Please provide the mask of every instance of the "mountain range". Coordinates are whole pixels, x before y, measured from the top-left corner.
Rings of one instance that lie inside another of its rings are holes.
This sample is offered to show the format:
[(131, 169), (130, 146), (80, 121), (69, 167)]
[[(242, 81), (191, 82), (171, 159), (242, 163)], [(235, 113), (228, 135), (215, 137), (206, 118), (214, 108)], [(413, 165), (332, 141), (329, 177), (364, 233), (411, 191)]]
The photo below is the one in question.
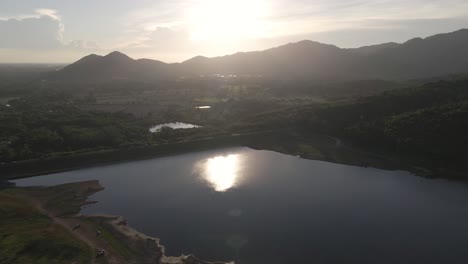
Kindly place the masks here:
[(157, 60), (143, 59), (135, 60), (119, 52), (113, 52), (105, 56), (89, 55), (49, 76), (52, 80), (83, 81), (134, 80), (152, 80), (171, 79), (190, 76), (194, 77), (218, 74), (225, 75), (240, 75), (261, 76), (267, 79), (290, 80), (290, 79), (315, 80), (398, 79), (410, 79), (435, 77), (453, 74), (463, 74), (468, 72), (468, 29), (462, 29), (455, 32), (440, 34), (424, 38), (415, 38), (401, 44), (395, 43), (389, 43), (350, 49), (345, 49), (334, 46), (306, 40), (261, 51), (243, 52), (225, 56), (210, 58), (199, 56), (180, 63), (165, 63)]

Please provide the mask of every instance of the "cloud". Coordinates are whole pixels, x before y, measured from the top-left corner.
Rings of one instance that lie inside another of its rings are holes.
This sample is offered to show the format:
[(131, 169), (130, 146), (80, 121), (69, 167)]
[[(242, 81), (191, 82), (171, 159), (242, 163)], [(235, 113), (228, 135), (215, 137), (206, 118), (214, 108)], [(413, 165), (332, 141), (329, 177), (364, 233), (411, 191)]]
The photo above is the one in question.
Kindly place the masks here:
[(124, 39), (116, 46), (112, 49), (122, 51), (136, 57), (152, 58), (169, 62), (179, 61), (183, 58), (188, 58), (192, 56), (194, 52), (196, 53), (196, 47), (190, 41), (189, 34), (187, 31), (180, 29), (174, 29), (166, 27), (159, 27), (149, 30), (135, 32), (133, 38), (128, 35), (125, 36), (127, 40)]
[(61, 21), (61, 19), (59, 15), (57, 10), (51, 9), (42, 8), (40, 9), (36, 9), (35, 12), (40, 16), (46, 16), (51, 18), (57, 21)]
[(14, 17), (0, 18), (0, 35), (2, 38), (0, 41), (0, 49), (31, 49), (35, 50), (72, 49), (98, 49), (97, 43), (80, 40), (72, 40), (68, 41), (64, 40), (63, 35), (65, 27), (57, 10), (42, 8), (40, 9), (36, 9), (33, 14), (21, 15)]
[(154, 49), (160, 51), (165, 51), (183, 48), (184, 45), (180, 45), (188, 41), (188, 33), (184, 31), (177, 31), (167, 27), (158, 27), (152, 30), (148, 30), (142, 33), (136, 38), (132, 40), (121, 44), (121, 48), (138, 49), (144, 49), (149, 48)]
[(2, 36), (2, 40), (0, 42), (0, 48), (17, 48), (50, 49), (62, 47), (62, 38), (63, 28), (58, 21), (46, 16), (42, 16), (37, 18), (11, 19), (4, 21), (0, 21), (0, 36)]
[(66, 46), (64, 47), (75, 49), (94, 50), (99, 50), (101, 49), (97, 43), (97, 42), (92, 41), (80, 40), (73, 40), (63, 45)]
[(167, 47), (173, 45), (175, 39), (185, 39), (184, 34), (184, 26), (185, 20), (184, 14), (189, 1), (183, 0), (174, 0), (170, 1), (157, 1), (153, 3), (145, 8), (133, 10), (123, 17), (124, 33), (118, 40), (114, 48), (119, 49), (123, 49), (127, 48), (134, 49), (142, 49), (147, 48), (151, 45), (156, 44), (157, 48)]
[[(274, 33), (278, 36), (288, 32), (292, 34), (314, 33), (348, 29), (353, 30), (368, 28), (371, 20), (378, 21), (394, 21), (451, 19), (463, 17), (467, 17), (468, 1), (464, 0), (447, 0), (443, 1), (437, 0), (354, 0), (345, 1), (341, 0), (320, 0), (316, 1), (296, 0), (295, 4), (291, 5), (289, 0), (272, 0), (274, 6), (270, 15), (267, 19), (271, 23), (275, 25)], [(394, 23), (398, 28), (401, 23)]]

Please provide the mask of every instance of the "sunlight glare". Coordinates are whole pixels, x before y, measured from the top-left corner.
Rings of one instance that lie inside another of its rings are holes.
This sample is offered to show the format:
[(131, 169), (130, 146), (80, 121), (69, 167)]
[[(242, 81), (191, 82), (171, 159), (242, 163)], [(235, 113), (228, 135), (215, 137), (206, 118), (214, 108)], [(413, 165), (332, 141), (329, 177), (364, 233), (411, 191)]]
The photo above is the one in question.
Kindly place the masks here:
[(261, 36), (265, 24), (264, 19), (267, 14), (267, 0), (195, 0), (192, 5), (188, 14), (190, 19), (191, 35), (193, 40), (220, 40), (246, 38), (252, 38)]
[(215, 190), (219, 192), (223, 192), (235, 186), (238, 182), (239, 177), (240, 161), (239, 155), (233, 154), (226, 156), (219, 156), (211, 158), (205, 161), (203, 175), (208, 182), (212, 185)]

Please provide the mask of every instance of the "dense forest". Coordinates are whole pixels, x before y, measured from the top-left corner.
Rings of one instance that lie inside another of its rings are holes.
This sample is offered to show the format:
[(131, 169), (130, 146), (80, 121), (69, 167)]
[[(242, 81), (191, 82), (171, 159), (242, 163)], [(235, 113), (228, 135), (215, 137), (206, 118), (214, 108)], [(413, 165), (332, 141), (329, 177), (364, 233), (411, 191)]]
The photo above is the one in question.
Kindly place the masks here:
[[(344, 82), (269, 81), (260, 79), (236, 80), (189, 80), (170, 82), (143, 83), (133, 82), (105, 83), (77, 88), (73, 83), (40, 83), (28, 81), (0, 89), (0, 98), (3, 102), (0, 106), (0, 162), (5, 164), (22, 160), (50, 158), (104, 150), (152, 146), (174, 142), (181, 142), (204, 138), (211, 138), (263, 131), (283, 131), (287, 129), (306, 138), (313, 134), (329, 135), (343, 139), (348, 145), (405, 159), (418, 161), (420, 166), (441, 171), (438, 175), (444, 175), (447, 168), (457, 172), (455, 178), (464, 175), (463, 152), (468, 145), (468, 77), (459, 76), (442, 80), (419, 81), (401, 82), (391, 82), (375, 80)], [(188, 122), (202, 126), (196, 129), (178, 130), (164, 128), (160, 133), (150, 133), (149, 128), (154, 125), (174, 121)], [(211, 109), (195, 109), (199, 105), (209, 105)], [(24, 87), (17, 91), (16, 86)]]
[(468, 84), (468, 80), (458, 80), (456, 81), (442, 81), (431, 83), (416, 87), (393, 90), (382, 94), (355, 101), (323, 106), (319, 109), (309, 110), (304, 117), (308, 130), (331, 134), (342, 137), (356, 144), (372, 149), (390, 151), (404, 156), (415, 155), (427, 160), (432, 166), (441, 168), (464, 165), (464, 152), (468, 146)]
[(135, 143), (137, 138), (144, 141), (143, 130), (136, 125), (134, 120), (131, 116), (121, 113), (88, 112), (81, 110), (69, 103), (69, 97), (63, 94), (47, 94), (27, 96), (9, 101), (8, 106), (2, 106), (0, 113), (0, 155), (2, 161), (10, 161), (37, 158), (60, 152), (70, 152), (108, 146), (117, 146), (127, 143)]

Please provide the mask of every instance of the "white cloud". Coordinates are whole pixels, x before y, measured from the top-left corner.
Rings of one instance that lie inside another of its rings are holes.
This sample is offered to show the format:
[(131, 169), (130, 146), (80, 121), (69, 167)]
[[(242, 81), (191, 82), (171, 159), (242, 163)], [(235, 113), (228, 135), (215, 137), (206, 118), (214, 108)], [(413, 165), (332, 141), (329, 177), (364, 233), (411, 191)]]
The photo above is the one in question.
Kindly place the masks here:
[(69, 48), (77, 49), (94, 50), (100, 50), (100, 49), (99, 45), (95, 42), (94, 41), (78, 40), (73, 40), (71, 41), (70, 41), (65, 44), (64, 45)]
[(48, 17), (39, 17), (37, 18), (24, 18), (20, 20), (12, 19), (0, 21), (0, 35), (5, 37), (0, 42), (0, 48), (29, 48), (38, 49), (59, 48), (62, 44), (62, 36), (63, 28), (59, 22)]
[(36, 11), (31, 14), (25, 14), (14, 17), (6, 17), (0, 20), (0, 36), (9, 36), (0, 40), (0, 48), (7, 49), (85, 49), (98, 50), (98, 45), (94, 42), (79, 40), (64, 40), (63, 35), (65, 28), (58, 10), (43, 8), (34, 10)]
[(59, 15), (57, 10), (44, 8), (39, 8), (41, 9), (36, 9), (35, 12), (36, 13), (40, 16), (46, 16), (58, 21), (61, 21), (61, 19)]

